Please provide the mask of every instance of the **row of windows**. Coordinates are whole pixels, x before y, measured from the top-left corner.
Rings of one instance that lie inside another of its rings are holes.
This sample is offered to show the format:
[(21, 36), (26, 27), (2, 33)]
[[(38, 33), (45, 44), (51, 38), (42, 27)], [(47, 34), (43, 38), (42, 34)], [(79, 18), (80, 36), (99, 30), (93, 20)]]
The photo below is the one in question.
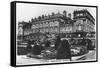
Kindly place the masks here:
[[(76, 22), (73, 27), (71, 26), (60, 27), (60, 30), (58, 29), (59, 23), (58, 21), (50, 22), (48, 23), (47, 21), (47, 24), (40, 24), (32, 25), (32, 29), (33, 31), (32, 32), (34, 33), (39, 31), (42, 32), (60, 32), (58, 31), (63, 32), (70, 32), (71, 30), (71, 33), (73, 29), (74, 31), (74, 32), (78, 30), (78, 31), (82, 31), (80, 30), (85, 31), (93, 31), (94, 29), (93, 25), (90, 24), (92, 23), (88, 20), (84, 21), (83, 20), (80, 20), (76, 21)], [(32, 31), (26, 30), (25, 35), (28, 34), (32, 33), (30, 32)], [(36, 29), (41, 29), (39, 30)], [(85, 22), (86, 24), (84, 24)], [(87, 23), (88, 23), (89, 24), (87, 24)], [(49, 26), (49, 27), (48, 28), (48, 26)], [(44, 27), (46, 28), (43, 28)], [(52, 28), (51, 29), (51, 27), (52, 27)], [(55, 28), (56, 27), (58, 28)], [(19, 32), (20, 32), (20, 31), (19, 30)]]
[(47, 32), (58, 32), (59, 30), (59, 28), (46, 28), (42, 29), (33, 29), (33, 33), (36, 33), (38, 31), (42, 33)]
[(32, 25), (31, 29), (32, 28), (33, 29), (46, 27), (53, 26), (59, 26), (59, 22), (57, 21), (53, 21), (55, 22), (49, 22), (48, 24), (48, 22), (41, 24)]
[(52, 32), (50, 33), (55, 32), (59, 32), (60, 30), (61, 33), (64, 32), (71, 32), (72, 31), (72, 27), (60, 27), (60, 29), (57, 27), (55, 28), (49, 28), (37, 29), (33, 29), (33, 33), (37, 32), (37, 30), (40, 32), (44, 32), (42, 33), (47, 32)]

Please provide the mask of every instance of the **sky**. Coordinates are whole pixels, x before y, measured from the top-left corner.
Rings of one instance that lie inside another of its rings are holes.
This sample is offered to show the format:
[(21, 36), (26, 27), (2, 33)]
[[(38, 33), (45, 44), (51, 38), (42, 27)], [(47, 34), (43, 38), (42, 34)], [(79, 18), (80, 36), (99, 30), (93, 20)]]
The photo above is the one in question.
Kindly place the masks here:
[(65, 9), (67, 11), (67, 15), (69, 13), (73, 13), (74, 10), (77, 10), (86, 9), (91, 13), (94, 18), (96, 17), (96, 8), (92, 7), (87, 7), (73, 6), (69, 6), (55, 5), (50, 5), (40, 4), (36, 4), (22, 3), (17, 3), (17, 7), (16, 11), (17, 15), (16, 13), (17, 17), (17, 20), (16, 18), (17, 22), (17, 23), (23, 21), (28, 22), (28, 21), (32, 19), (30, 18), (36, 18), (34, 17), (38, 18), (36, 17), (43, 15), (41, 14), (47, 15), (52, 13), (52, 12), (56, 13), (60, 12), (61, 14)]

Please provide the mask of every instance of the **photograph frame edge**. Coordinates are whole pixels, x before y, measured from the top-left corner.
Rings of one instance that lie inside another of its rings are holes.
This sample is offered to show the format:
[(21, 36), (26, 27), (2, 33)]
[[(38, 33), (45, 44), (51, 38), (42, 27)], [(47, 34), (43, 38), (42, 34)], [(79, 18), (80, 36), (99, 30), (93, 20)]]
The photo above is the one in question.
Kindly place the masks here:
[[(27, 66), (36, 66), (45, 65), (49, 65), (62, 64), (68, 64), (77, 63), (81, 63), (94, 62), (98, 62), (98, 6), (90, 5), (84, 5), (70, 4), (65, 4), (55, 3), (51, 3), (39, 2), (35, 2), (21, 1), (12, 1), (10, 4), (10, 13), (11, 11), (10, 15), (11, 13), (10, 18), (11, 19), (10, 22), (11, 20), (10, 27), (10, 31), (11, 29), (10, 34), (11, 32), (10, 37), (11, 37), (10, 40), (10, 46), (11, 44), (10, 49), (11, 47), (10, 51), (11, 55), (10, 53), (10, 65), (14, 67), (18, 67)], [(95, 7), (96, 9), (96, 42), (97, 46), (96, 55), (96, 60), (94, 61), (88, 61), (74, 62), (69, 62), (59, 63), (55, 63), (41, 64), (37, 64), (23, 65), (16, 65), (16, 3), (24, 3), (37, 4), (41, 4), (52, 5), (56, 5), (69, 6), (74, 6), (87, 7)]]

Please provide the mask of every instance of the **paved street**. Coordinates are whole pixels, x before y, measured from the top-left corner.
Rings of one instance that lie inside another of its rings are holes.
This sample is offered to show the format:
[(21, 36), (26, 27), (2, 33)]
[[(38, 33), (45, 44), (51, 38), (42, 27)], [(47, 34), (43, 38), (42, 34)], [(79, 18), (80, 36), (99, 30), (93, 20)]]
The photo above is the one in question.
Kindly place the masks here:
[(19, 65), (23, 65), (36, 64), (41, 64), (54, 63), (60, 63), (58, 62), (62, 63), (67, 61), (70, 62), (69, 59), (58, 60), (54, 59), (50, 60), (39, 59), (33, 58), (29, 58), (24, 55), (25, 56), (17, 56), (17, 62), (16, 60), (18, 66)]
[(96, 58), (96, 51), (94, 50), (93, 52), (92, 50), (90, 51), (86, 54), (80, 56), (72, 57), (72, 60), (95, 60)]
[[(54, 59), (50, 60), (39, 59), (26, 57), (25, 55), (20, 55), (22, 56), (17, 56), (17, 65), (23, 65), (36, 64), (40, 64), (53, 63), (62, 63), (68, 61), (66, 62), (70, 62), (69, 59), (64, 59), (58, 60)], [(89, 51), (87, 54), (79, 56), (73, 57), (72, 56), (72, 61), (71, 62), (84, 61), (85, 60), (86, 61), (90, 61), (88, 60), (92, 61), (90, 60), (95, 60), (96, 58), (95, 54), (96, 56), (96, 51)]]

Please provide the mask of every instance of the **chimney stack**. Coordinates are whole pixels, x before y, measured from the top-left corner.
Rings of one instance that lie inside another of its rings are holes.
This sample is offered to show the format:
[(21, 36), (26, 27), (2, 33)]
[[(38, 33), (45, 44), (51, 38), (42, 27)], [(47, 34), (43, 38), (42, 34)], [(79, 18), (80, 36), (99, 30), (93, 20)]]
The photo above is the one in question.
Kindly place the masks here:
[(67, 17), (67, 13), (64, 9), (63, 14), (66, 18)]
[(71, 20), (71, 13), (69, 13), (68, 16)]

